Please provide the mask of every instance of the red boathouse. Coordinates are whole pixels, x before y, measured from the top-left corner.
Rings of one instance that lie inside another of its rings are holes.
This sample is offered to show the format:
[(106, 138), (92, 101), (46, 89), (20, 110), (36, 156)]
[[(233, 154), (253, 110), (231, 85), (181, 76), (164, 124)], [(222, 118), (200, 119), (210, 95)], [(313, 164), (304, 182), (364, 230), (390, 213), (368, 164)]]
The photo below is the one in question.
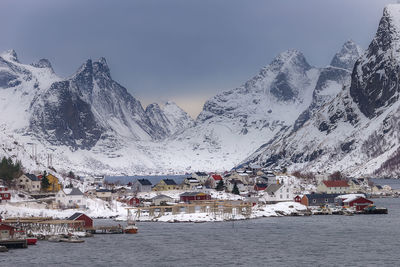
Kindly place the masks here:
[(82, 213), (75, 213), (69, 218), (67, 219), (69, 220), (80, 221), (84, 221), (84, 225), (83, 225), (85, 229), (92, 228), (93, 228), (93, 219)]

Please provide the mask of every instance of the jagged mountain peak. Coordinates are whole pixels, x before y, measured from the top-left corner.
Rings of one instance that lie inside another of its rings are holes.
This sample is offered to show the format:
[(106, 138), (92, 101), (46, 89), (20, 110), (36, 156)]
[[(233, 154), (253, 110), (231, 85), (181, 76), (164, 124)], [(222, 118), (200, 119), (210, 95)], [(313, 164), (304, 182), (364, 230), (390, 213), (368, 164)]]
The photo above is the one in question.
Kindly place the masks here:
[(47, 59), (40, 59), (38, 62), (30, 64), (33, 66), (39, 68), (48, 68), (52, 70), (53, 71), (52, 65), (51, 64), (49, 60)]
[(6, 60), (13, 61), (19, 63), (17, 54), (15, 50), (13, 49), (9, 49), (11, 50), (8, 50), (0, 54), (0, 56), (6, 59)]
[(276, 71), (282, 71), (283, 68), (286, 68), (290, 66), (297, 66), (302, 68), (305, 70), (309, 70), (311, 67), (307, 61), (303, 53), (298, 50), (293, 49), (289, 49), (281, 53), (273, 59), (270, 65), (265, 68), (271, 68)]
[(351, 95), (363, 114), (370, 118), (380, 114), (384, 108), (388, 107), (397, 101), (399, 97), (400, 88), (398, 75), (400, 66), (400, 53), (398, 49), (400, 45), (400, 4), (392, 4), (385, 7), (375, 36), (368, 48), (361, 58), (356, 63), (352, 75), (352, 80), (350, 89)]
[(338, 68), (342, 68), (351, 71), (354, 66), (354, 64), (358, 58), (362, 55), (363, 51), (362, 48), (355, 43), (351, 40), (347, 40), (343, 45), (340, 51), (337, 52), (333, 58), (330, 64), (330, 66)]

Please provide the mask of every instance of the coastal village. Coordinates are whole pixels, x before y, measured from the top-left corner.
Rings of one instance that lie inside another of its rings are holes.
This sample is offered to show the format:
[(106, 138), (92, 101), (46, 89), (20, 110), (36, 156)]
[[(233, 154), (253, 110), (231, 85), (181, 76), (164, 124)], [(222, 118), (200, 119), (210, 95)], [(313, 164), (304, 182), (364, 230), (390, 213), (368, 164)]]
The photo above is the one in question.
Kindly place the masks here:
[[(27, 247), (30, 243), (35, 244), (38, 239), (60, 242), (69, 242), (74, 243), (85, 242), (80, 238), (98, 234), (127, 233), (121, 223), (126, 222), (201, 222), (212, 222), (261, 218), (266, 217), (323, 215), (386, 214), (387, 209), (374, 206), (373, 197), (398, 197), (400, 192), (387, 186), (373, 184), (368, 178), (354, 178), (344, 177), (339, 171), (332, 174), (305, 174), (298, 172), (289, 173), (285, 168), (267, 169), (254, 165), (249, 165), (221, 173), (196, 172), (183, 175), (149, 176), (107, 176), (101, 175), (81, 177), (75, 175), (72, 171), (63, 175), (49, 169), (41, 173), (19, 171), (19, 175), (11, 179), (1, 179), (0, 192), (0, 245), (5, 252), (8, 247)], [(93, 219), (114, 219), (115, 225), (106, 227), (94, 225)], [(138, 232), (135, 226), (134, 233)]]

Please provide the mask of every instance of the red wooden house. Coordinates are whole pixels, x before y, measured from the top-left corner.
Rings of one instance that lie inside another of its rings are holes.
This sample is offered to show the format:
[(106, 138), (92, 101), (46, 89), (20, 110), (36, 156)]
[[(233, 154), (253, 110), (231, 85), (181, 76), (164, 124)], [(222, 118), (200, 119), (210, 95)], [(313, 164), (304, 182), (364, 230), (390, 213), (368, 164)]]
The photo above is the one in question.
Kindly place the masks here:
[(360, 196), (357, 197), (351, 198), (350, 198), (343, 201), (344, 206), (353, 207), (355, 207), (357, 211), (359, 211), (363, 210), (368, 207), (368, 206), (373, 204), (373, 201), (372, 201)]
[(298, 195), (294, 197), (294, 201), (300, 203), (301, 203), (302, 196)]
[(201, 192), (186, 192), (180, 195), (180, 201), (184, 202), (189, 203), (192, 201), (197, 201), (211, 200), (211, 195)]
[(68, 220), (80, 221), (84, 221), (84, 225), (82, 226), (86, 229), (89, 228), (93, 228), (93, 219), (82, 213), (74, 213)]
[(135, 197), (130, 197), (132, 198), (128, 199), (127, 204), (130, 206), (134, 206), (136, 207), (140, 205), (140, 199)]
[(11, 199), (11, 194), (9, 190), (8, 192), (8, 188), (3, 186), (0, 186), (0, 203), (3, 202), (7, 201)]

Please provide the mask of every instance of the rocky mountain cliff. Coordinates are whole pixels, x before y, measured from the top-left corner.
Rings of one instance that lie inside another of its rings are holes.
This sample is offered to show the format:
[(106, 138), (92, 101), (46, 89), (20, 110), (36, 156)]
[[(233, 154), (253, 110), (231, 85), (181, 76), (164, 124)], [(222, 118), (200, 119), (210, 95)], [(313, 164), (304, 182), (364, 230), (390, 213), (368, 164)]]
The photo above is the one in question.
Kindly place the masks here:
[(400, 173), (396, 170), (399, 165), (399, 138), (397, 129), (399, 124), (399, 108), (398, 93), (399, 87), (398, 78), (400, 65), (398, 60), (397, 51), (400, 43), (400, 5), (390, 5), (385, 8), (375, 37), (365, 52), (356, 62), (351, 75), (351, 82), (331, 100), (320, 105), (301, 126), (274, 137), (272, 141), (265, 144), (244, 162), (257, 162), (267, 166), (286, 164), (292, 170), (297, 169), (307, 171), (333, 171), (340, 170), (352, 175), (396, 176)]

